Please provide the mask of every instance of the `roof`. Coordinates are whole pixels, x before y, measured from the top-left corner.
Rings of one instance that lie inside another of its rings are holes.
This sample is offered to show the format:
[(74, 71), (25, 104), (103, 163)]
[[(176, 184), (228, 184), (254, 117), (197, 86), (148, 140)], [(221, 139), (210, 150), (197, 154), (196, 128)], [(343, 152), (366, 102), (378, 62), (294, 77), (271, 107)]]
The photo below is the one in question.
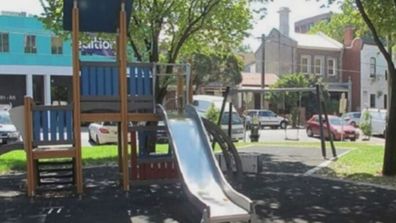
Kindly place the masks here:
[[(252, 73), (242, 72), (242, 79), (241, 86), (261, 87), (261, 74), (259, 73)], [(279, 78), (276, 74), (270, 73), (266, 73), (265, 76), (265, 85), (268, 86), (275, 84)]]
[(343, 50), (343, 45), (339, 42), (331, 38), (323, 33), (319, 32), (320, 33), (312, 34), (308, 34), (296, 33), (292, 34), (292, 38), (296, 40), (298, 43), (298, 48), (317, 49), (339, 51)]

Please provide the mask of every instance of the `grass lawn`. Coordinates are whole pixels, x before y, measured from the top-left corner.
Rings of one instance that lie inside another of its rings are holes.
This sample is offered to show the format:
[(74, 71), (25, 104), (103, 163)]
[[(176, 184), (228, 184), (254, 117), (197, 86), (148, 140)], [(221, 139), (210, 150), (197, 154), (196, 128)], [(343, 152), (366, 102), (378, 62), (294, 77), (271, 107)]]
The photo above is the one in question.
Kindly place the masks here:
[[(344, 156), (340, 158), (329, 166), (321, 170), (317, 174), (325, 176), (347, 179), (355, 181), (365, 182), (388, 185), (396, 187), (396, 177), (385, 177), (381, 175), (381, 172), (383, 160), (383, 146), (377, 145), (372, 145), (366, 142), (336, 142), (336, 148), (347, 148), (352, 150)], [(86, 147), (82, 149), (83, 162), (85, 166), (94, 165), (101, 165), (107, 163), (117, 163), (117, 147), (114, 145), (105, 145), (103, 146)], [(0, 174), (12, 171), (25, 171), (25, 153), (22, 151), (14, 151), (1, 156), (0, 157)], [(277, 142), (255, 143), (247, 143), (241, 142), (236, 144), (236, 147), (242, 150), (249, 146), (262, 146), (263, 149), (271, 147), (283, 147), (320, 148), (320, 142)], [(157, 151), (162, 152), (167, 152), (168, 144), (157, 145)], [(330, 145), (326, 144), (329, 152)], [(216, 151), (220, 151), (217, 145)]]

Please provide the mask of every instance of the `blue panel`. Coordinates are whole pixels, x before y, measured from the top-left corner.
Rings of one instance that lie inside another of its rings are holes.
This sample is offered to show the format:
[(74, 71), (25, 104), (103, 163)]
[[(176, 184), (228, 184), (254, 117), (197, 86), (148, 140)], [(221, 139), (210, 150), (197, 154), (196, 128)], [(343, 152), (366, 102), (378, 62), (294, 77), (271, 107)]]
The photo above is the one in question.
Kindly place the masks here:
[(41, 112), (42, 122), (43, 136), (43, 140), (46, 141), (48, 141), (48, 126), (49, 128), (48, 123), (48, 111), (43, 111)]
[(96, 94), (96, 68), (92, 66), (92, 67), (89, 68), (89, 82), (90, 88), (89, 95), (91, 96), (95, 96)]
[(112, 78), (111, 74), (112, 68), (110, 67), (104, 67), (103, 70), (104, 74), (105, 90), (105, 95), (110, 96), (112, 95)]
[(88, 96), (89, 94), (89, 68), (85, 66), (84, 66), (81, 71), (81, 91), (83, 96)]
[(118, 75), (119, 71), (117, 67), (113, 67), (112, 70), (112, 80), (113, 88), (112, 88), (113, 90), (112, 95), (115, 96), (119, 95), (119, 79)]
[(97, 81), (98, 85), (97, 86), (98, 90), (97, 95), (100, 96), (104, 96), (105, 94), (105, 90), (104, 73), (104, 68), (102, 67), (97, 67)]
[(139, 86), (137, 85), (139, 85), (138, 80), (139, 76), (138, 69), (137, 67), (133, 67), (133, 81), (132, 79), (133, 85), (132, 83), (133, 88), (132, 89), (133, 95), (138, 95), (138, 90)]
[(145, 131), (140, 131), (138, 132), (139, 144), (139, 157), (143, 157), (143, 158), (147, 156), (147, 149), (145, 147), (146, 142), (148, 134), (147, 133), (149, 132)]
[(66, 111), (66, 134), (67, 132), (66, 140), (71, 140), (73, 139), (72, 132), (72, 112), (70, 111)]
[(41, 118), (41, 114), (40, 111), (34, 111), (33, 114), (33, 141), (40, 141)]
[(148, 68), (144, 68), (144, 95), (149, 96), (147, 95), (151, 95), (151, 91), (149, 90), (151, 90), (150, 77), (149, 73), (150, 69)]
[(51, 110), (50, 112), (49, 110), (50, 118), (50, 127), (51, 141), (57, 141), (56, 132), (57, 134), (57, 111), (55, 110)]
[(59, 140), (64, 140), (64, 134), (65, 120), (64, 118), (65, 114), (64, 110), (58, 110), (58, 120), (59, 136)]
[(143, 79), (144, 75), (143, 68), (138, 68), (138, 94), (139, 96), (144, 95), (144, 77)]

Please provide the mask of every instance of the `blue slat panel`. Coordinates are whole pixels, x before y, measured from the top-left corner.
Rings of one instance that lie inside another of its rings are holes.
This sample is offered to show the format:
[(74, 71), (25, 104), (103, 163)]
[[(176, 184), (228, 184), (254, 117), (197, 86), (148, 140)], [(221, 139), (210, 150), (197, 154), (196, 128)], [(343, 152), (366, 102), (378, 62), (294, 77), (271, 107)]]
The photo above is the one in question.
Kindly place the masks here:
[(149, 79), (149, 86), (148, 84), (149, 88), (148, 86), (149, 91), (149, 95), (151, 95), (152, 97), (153, 93), (153, 80), (152, 69), (150, 69), (152, 68), (148, 69)]
[(57, 136), (56, 138), (57, 130), (57, 111), (55, 110), (51, 110), (50, 112), (49, 110), (50, 118), (50, 129), (51, 141), (57, 141)]
[(151, 95), (150, 88), (151, 90), (150, 85), (151, 87), (150, 83), (150, 79), (149, 68), (144, 68), (144, 95), (149, 96), (147, 95)]
[(104, 92), (106, 96), (110, 96), (114, 95), (112, 93), (112, 78), (111, 74), (112, 68), (110, 67), (104, 67), (103, 70), (104, 76), (104, 80), (105, 88)]
[(40, 141), (41, 119), (41, 115), (40, 111), (34, 111), (33, 114), (33, 141)]
[(72, 132), (72, 112), (70, 111), (66, 111), (66, 131), (67, 135), (65, 140), (71, 140), (73, 139)]
[(134, 74), (133, 81), (134, 85), (133, 83), (134, 91), (133, 89), (134, 95), (138, 95), (139, 93), (139, 69), (136, 67), (134, 67)]
[(89, 84), (90, 88), (89, 95), (92, 96), (96, 96), (97, 91), (95, 90), (97, 89), (96, 84), (97, 84), (96, 81), (96, 75), (97, 77), (96, 71), (96, 67), (90, 67), (89, 70)]
[(113, 67), (112, 70), (111, 75), (112, 73), (112, 80), (113, 88), (112, 88), (113, 90), (112, 95), (115, 96), (119, 95), (119, 76), (118, 78), (119, 71), (117, 67)]
[(48, 111), (43, 111), (41, 112), (42, 122), (43, 136), (43, 140), (46, 141), (48, 141), (48, 132), (49, 134), (48, 126), (49, 128), (48, 123)]
[(97, 95), (100, 96), (104, 96), (105, 94), (105, 90), (104, 73), (104, 68), (102, 67), (97, 67), (97, 90), (98, 88)]
[(58, 122), (59, 136), (59, 140), (64, 140), (65, 137), (64, 136), (65, 120), (64, 115), (65, 117), (65, 111), (63, 110), (58, 110)]
[(143, 68), (138, 68), (138, 95), (140, 96), (144, 95), (144, 80), (143, 76), (144, 78)]
[(129, 91), (128, 93), (132, 96), (134, 96), (136, 94), (135, 81), (135, 68), (131, 66), (132, 67), (129, 67), (130, 72), (129, 79)]
[(89, 68), (85, 66), (85, 67), (82, 68), (81, 73), (81, 94), (84, 96), (88, 96), (89, 94)]
[(140, 131), (138, 132), (139, 142), (139, 157), (142, 157), (143, 158), (147, 156), (147, 149), (145, 147), (146, 142), (147, 138), (147, 131)]

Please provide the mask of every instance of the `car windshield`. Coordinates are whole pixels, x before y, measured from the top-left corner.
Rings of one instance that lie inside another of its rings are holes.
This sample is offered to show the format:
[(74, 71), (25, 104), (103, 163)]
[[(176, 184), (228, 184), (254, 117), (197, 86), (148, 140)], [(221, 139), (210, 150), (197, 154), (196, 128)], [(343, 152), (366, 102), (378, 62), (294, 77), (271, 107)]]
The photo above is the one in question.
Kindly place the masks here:
[[(232, 113), (231, 120), (233, 125), (234, 124), (242, 124), (242, 121), (240, 117), (237, 113)], [(221, 120), (221, 124), (225, 125), (228, 124), (229, 115), (228, 114), (230, 113), (224, 113)]]
[(347, 125), (346, 124), (341, 118), (329, 118), (329, 121), (331, 125), (339, 126), (343, 125)]
[(9, 114), (6, 112), (1, 112), (0, 115), (0, 124), (4, 124), (9, 125), (7, 124), (12, 124)]

